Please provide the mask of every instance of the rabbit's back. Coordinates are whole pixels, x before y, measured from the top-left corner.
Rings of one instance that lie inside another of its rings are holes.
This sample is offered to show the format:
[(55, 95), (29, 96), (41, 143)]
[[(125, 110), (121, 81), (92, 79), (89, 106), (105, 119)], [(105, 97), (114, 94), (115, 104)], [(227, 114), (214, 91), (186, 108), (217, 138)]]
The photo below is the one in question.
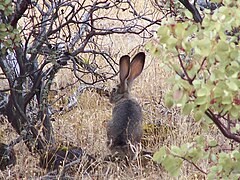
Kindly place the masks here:
[(125, 100), (120, 100), (115, 106), (112, 113), (112, 119), (108, 124), (107, 130), (108, 140), (108, 144), (110, 144), (110, 149), (111, 147), (113, 148), (119, 146), (123, 146), (127, 145), (128, 141), (129, 141), (133, 144), (139, 143), (141, 139), (142, 133), (142, 114), (140, 105), (134, 100), (130, 99), (123, 99)]

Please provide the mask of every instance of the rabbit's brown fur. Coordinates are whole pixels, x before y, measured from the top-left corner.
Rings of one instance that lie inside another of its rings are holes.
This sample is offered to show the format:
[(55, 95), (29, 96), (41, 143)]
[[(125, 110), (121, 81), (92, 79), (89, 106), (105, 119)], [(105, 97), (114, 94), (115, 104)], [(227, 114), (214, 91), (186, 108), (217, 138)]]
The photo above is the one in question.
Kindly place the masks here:
[(131, 159), (134, 157), (134, 152), (132, 152), (132, 148), (140, 142), (142, 135), (142, 113), (141, 108), (137, 101), (131, 98), (129, 92), (132, 84), (135, 78), (142, 72), (145, 60), (145, 55), (143, 52), (139, 52), (133, 59), (130, 64), (130, 56), (125, 56), (121, 57), (119, 67), (120, 65), (120, 84), (118, 84), (116, 89), (113, 89), (112, 94), (111, 92), (110, 102), (115, 104), (112, 114), (112, 120), (110, 120), (107, 127), (108, 145), (113, 154), (122, 157), (120, 158), (127, 157)]

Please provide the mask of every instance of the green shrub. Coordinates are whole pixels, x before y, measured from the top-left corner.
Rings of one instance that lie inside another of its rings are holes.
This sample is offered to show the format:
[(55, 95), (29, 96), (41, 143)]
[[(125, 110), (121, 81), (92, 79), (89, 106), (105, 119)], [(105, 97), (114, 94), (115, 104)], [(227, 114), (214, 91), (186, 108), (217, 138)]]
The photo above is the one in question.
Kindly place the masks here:
[(19, 45), (20, 40), (19, 31), (13, 27), (12, 27), (10, 23), (11, 19), (11, 16), (10, 16), (13, 12), (12, 1), (8, 0), (4, 0), (6, 1), (0, 1), (0, 10), (2, 18), (1, 18), (3, 22), (0, 23), (0, 46), (1, 54), (5, 54), (7, 50), (12, 50), (12, 48), (14, 48)]
[[(217, 9), (212, 13), (205, 9), (205, 16), (201, 25), (190, 21), (184, 22), (176, 22), (170, 19), (164, 22), (157, 32), (159, 43), (149, 43), (146, 48), (161, 60), (164, 64), (175, 72), (176, 76), (169, 79), (173, 86), (172, 91), (167, 94), (165, 98), (165, 102), (166, 106), (171, 107), (174, 105), (180, 107), (182, 114), (186, 115), (193, 114), (196, 121), (201, 121), (208, 124), (212, 123), (216, 124), (220, 131), (228, 138), (240, 143), (240, 127), (239, 123), (240, 115), (240, 55), (239, 47), (240, 31), (240, 1), (223, 1), (224, 5)], [(202, 141), (206, 141), (200, 135), (194, 143), (185, 144), (180, 147), (172, 147), (168, 152), (165, 147), (155, 153), (154, 160), (163, 165), (168, 172), (174, 176), (178, 176), (183, 160), (187, 161), (198, 168), (197, 163), (209, 157), (214, 165), (206, 172), (199, 169), (202, 173), (207, 174), (209, 179), (221, 178), (228, 179), (237, 179), (240, 175), (240, 161), (239, 157), (240, 153), (236, 150), (229, 153), (212, 154), (209, 149), (206, 149), (206, 144), (211, 147), (217, 145), (216, 141), (200, 143)]]

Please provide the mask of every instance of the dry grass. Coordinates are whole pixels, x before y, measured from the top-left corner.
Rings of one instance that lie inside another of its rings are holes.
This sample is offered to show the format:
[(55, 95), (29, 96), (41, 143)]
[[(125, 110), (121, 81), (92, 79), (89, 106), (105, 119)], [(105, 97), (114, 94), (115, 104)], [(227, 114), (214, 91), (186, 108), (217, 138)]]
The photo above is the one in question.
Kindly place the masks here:
[[(71, 176), (77, 179), (171, 179), (163, 169), (150, 161), (146, 162), (141, 159), (136, 160), (133, 164), (128, 167), (121, 164), (103, 161), (104, 157), (111, 154), (106, 146), (106, 123), (111, 117), (112, 106), (105, 97), (102, 97), (94, 91), (84, 91), (78, 99), (78, 106), (74, 109), (62, 115), (56, 115), (53, 124), (57, 141), (66, 144), (73, 144), (82, 147), (88, 153), (96, 157), (99, 163), (95, 170), (88, 174), (84, 173), (76, 167), (76, 171), (72, 171)], [(187, 142), (191, 142), (195, 134), (203, 133), (199, 124), (194, 122), (191, 117), (182, 117), (178, 108), (168, 109), (164, 106), (163, 97), (170, 87), (167, 82), (167, 78), (171, 73), (165, 72), (161, 66), (159, 60), (153, 59), (148, 55), (145, 68), (142, 75), (136, 81), (132, 91), (133, 96), (136, 98), (143, 108), (144, 120), (144, 124), (160, 123), (161, 125), (157, 133), (148, 133), (145, 138), (146, 150), (151, 151), (157, 151), (163, 145), (171, 146), (172, 145), (180, 145)], [(18, 161), (16, 166), (8, 170), (1, 173), (0, 177), (5, 179), (30, 178), (36, 178), (44, 175), (46, 172), (38, 167), (38, 159), (29, 153), (25, 146), (22, 142), (15, 147)], [(200, 178), (199, 173), (191, 166), (185, 164), (183, 168), (179, 179), (196, 179)], [(9, 124), (5, 122), (1, 128), (2, 136), (6, 142), (12, 138), (14, 133)], [(209, 132), (205, 137), (211, 137)], [(203, 163), (202, 168), (208, 168)], [(114, 85), (110, 84), (109, 88)]]

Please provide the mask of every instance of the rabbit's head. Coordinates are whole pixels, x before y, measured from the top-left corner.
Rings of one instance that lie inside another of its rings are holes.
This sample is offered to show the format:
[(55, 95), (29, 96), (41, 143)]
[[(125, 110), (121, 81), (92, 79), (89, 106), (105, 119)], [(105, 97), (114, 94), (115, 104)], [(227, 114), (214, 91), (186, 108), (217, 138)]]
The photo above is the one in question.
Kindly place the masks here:
[(130, 57), (127, 55), (123, 56), (120, 58), (119, 67), (120, 68), (119, 72), (120, 82), (115, 89), (114, 87), (113, 89), (110, 96), (110, 101), (111, 103), (115, 103), (122, 99), (128, 99), (130, 96), (130, 90), (134, 79), (140, 75), (143, 69), (145, 61), (145, 53), (141, 52), (134, 56), (134, 57), (132, 61), (130, 63)]

